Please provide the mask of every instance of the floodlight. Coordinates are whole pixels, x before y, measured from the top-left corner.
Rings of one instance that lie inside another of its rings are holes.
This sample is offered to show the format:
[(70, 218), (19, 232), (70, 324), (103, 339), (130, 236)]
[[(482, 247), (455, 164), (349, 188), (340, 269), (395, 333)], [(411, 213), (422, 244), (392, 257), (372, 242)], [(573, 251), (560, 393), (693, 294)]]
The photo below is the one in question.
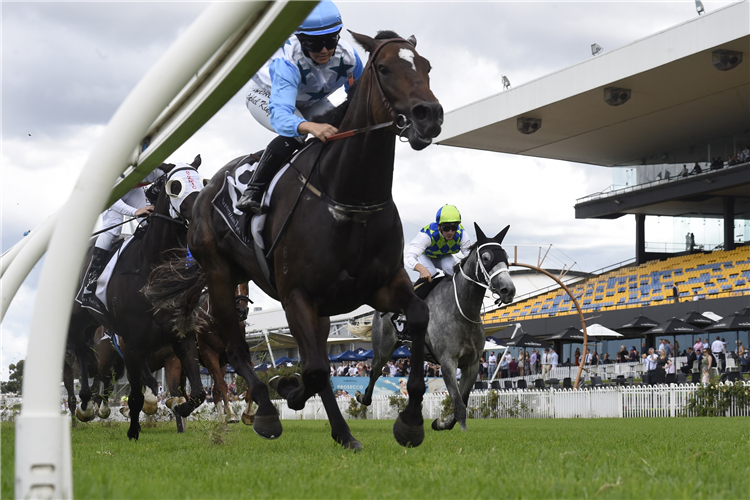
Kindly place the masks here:
[(618, 106), (626, 102), (630, 99), (631, 95), (631, 90), (629, 89), (610, 87), (604, 88), (604, 99), (606, 103), (612, 106)]
[(523, 134), (531, 134), (535, 132), (541, 128), (542, 120), (534, 118), (526, 117), (519, 117), (517, 120), (517, 129)]
[(596, 43), (595, 43), (591, 45), (591, 48), (592, 56), (595, 56), (600, 53), (603, 49), (601, 46)]
[(717, 50), (712, 52), (712, 64), (717, 70), (726, 71), (733, 69), (741, 63), (743, 54), (742, 52), (726, 50)]
[(700, 15), (705, 12), (705, 10), (701, 0), (695, 0), (695, 5), (697, 13)]
[(502, 78), (502, 82), (504, 90), (507, 90), (511, 85), (509, 79), (505, 76), (503, 74)]

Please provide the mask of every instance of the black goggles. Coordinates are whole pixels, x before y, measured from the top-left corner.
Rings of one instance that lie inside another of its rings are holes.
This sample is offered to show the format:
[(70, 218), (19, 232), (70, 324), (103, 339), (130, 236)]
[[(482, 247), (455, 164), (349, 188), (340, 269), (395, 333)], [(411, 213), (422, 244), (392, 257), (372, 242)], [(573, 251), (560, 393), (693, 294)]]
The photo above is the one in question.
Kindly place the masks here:
[(332, 50), (336, 48), (339, 41), (340, 36), (337, 34), (333, 36), (324, 38), (322, 37), (299, 39), (302, 46), (306, 51), (315, 53), (320, 52), (324, 49)]
[(455, 223), (448, 223), (444, 224), (440, 224), (439, 228), (440, 228), (441, 231), (451, 231), (455, 232), (458, 230), (459, 224)]

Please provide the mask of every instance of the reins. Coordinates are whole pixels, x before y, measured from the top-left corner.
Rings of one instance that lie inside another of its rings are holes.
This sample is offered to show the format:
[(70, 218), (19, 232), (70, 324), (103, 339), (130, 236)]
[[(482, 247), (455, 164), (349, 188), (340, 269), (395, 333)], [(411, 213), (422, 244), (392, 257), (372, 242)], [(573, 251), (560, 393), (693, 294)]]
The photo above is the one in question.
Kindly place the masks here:
[[(463, 268), (463, 263), (459, 263), (459, 268), (461, 275), (467, 280), (493, 293), (497, 293), (491, 283), (493, 278), (503, 272), (509, 273), (509, 269), (507, 267), (499, 269), (491, 274), (487, 271), (482, 262), (480, 254), (480, 250), (484, 247), (489, 246), (499, 246), (502, 250), (502, 246), (499, 243), (491, 242), (480, 245), (476, 250), (477, 260), (475, 274), (479, 275), (478, 271), (481, 270), (486, 282), (484, 283), (478, 281), (468, 276)], [(466, 316), (461, 307), (457, 291), (455, 275), (454, 277), (453, 285), (455, 301), (461, 315), (468, 321), (477, 324), (481, 324), (481, 316), (479, 321), (472, 320)]]

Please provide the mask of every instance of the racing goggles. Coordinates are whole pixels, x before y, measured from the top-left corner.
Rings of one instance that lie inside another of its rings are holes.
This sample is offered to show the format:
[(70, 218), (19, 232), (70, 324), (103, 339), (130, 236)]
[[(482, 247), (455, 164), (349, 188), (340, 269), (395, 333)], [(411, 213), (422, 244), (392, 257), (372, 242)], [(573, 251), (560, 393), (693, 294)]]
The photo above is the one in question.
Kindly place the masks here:
[(323, 37), (299, 38), (300, 43), (304, 50), (313, 53), (321, 52), (324, 48), (329, 50), (333, 50), (337, 47), (340, 37), (337, 33), (335, 35), (327, 37)]
[(456, 232), (458, 230), (459, 224), (457, 223), (443, 223), (445, 224), (440, 224), (439, 227), (440, 230), (445, 232), (450, 231)]

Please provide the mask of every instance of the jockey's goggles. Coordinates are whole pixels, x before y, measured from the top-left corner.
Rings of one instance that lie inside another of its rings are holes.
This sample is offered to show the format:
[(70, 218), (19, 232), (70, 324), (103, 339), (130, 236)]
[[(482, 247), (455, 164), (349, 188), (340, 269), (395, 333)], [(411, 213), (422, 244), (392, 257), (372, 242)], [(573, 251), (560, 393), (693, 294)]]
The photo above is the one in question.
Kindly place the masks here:
[(314, 53), (320, 52), (324, 49), (332, 50), (336, 48), (340, 38), (339, 34), (327, 37), (320, 37), (303, 38), (298, 36), (301, 45), (306, 51)]
[(445, 232), (450, 231), (455, 232), (458, 230), (459, 224), (457, 223), (443, 223), (445, 224), (440, 224), (439, 227), (440, 230)]

